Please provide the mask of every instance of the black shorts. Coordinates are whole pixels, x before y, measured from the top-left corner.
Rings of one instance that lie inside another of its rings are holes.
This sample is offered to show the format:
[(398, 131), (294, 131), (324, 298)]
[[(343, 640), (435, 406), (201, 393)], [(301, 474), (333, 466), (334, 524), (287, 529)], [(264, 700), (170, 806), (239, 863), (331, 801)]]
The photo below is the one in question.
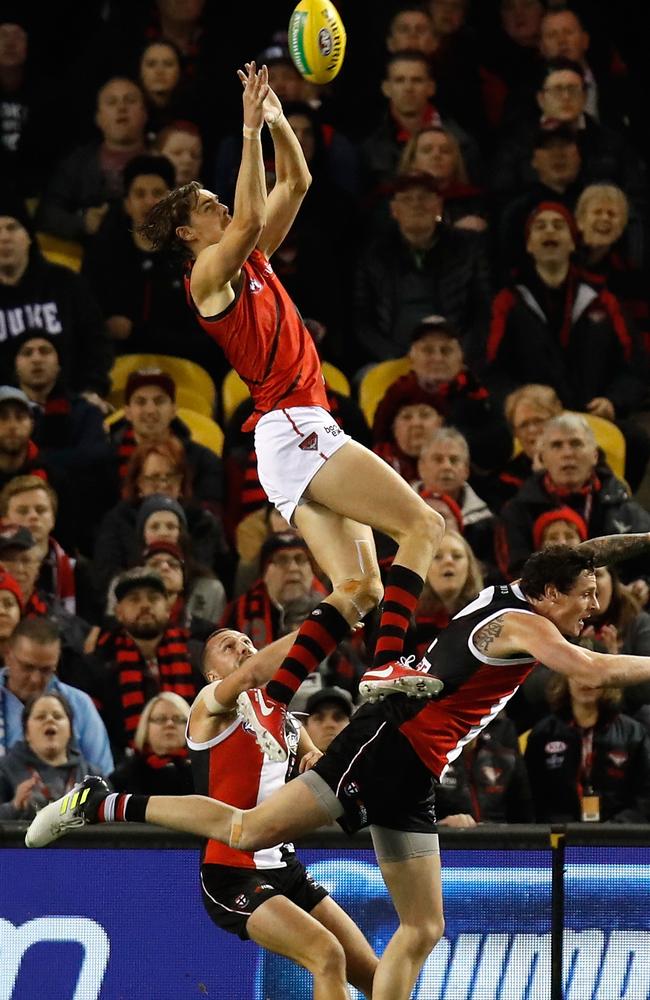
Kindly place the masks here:
[(290, 855), (285, 868), (252, 869), (214, 864), (202, 864), (200, 875), (203, 903), (212, 921), (222, 929), (235, 934), (245, 940), (249, 938), (246, 928), (248, 917), (263, 903), (275, 896), (284, 896), (309, 914), (328, 893), (323, 887), (315, 883), (302, 864), (295, 856)]
[(336, 822), (349, 834), (367, 825), (377, 825), (400, 831), (429, 833), (434, 832), (435, 822), (433, 777), (417, 755), (406, 738), (387, 719), (380, 706), (369, 705), (360, 707), (349, 723), (337, 736), (312, 770), (322, 778), (343, 807), (344, 813)]

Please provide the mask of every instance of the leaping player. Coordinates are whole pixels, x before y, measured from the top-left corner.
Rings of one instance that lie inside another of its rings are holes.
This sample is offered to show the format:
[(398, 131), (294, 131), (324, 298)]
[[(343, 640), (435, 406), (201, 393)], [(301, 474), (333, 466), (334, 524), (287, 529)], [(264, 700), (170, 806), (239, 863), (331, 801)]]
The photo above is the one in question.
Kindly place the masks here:
[[(383, 592), (371, 528), (386, 533), (399, 544), (386, 584), (385, 602), (393, 612), (393, 620), (378, 638), (377, 663), (385, 667), (394, 686), (413, 683), (410, 670), (397, 662), (401, 633), (417, 603), (431, 559), (444, 532), (444, 521), (387, 464), (344, 433), (329, 412), (319, 357), (297, 309), (268, 262), (289, 231), (312, 180), (300, 145), (283, 113), (281, 103), (268, 84), (267, 68), (250, 63), (238, 74), (243, 86), (243, 147), (232, 216), (216, 195), (196, 182), (175, 189), (152, 209), (142, 230), (155, 248), (177, 250), (186, 260), (185, 282), (188, 302), (206, 333), (215, 339), (252, 394), (255, 410), (245, 429), (254, 429), (260, 480), (268, 496), (285, 519), (299, 528), (316, 560), (331, 581), (334, 593), (344, 593), (355, 608), (357, 620), (378, 604)], [(279, 760), (284, 754), (281, 717), (267, 717), (269, 701), (287, 702), (312, 667), (294, 658), (289, 668), (261, 694), (239, 704), (247, 719), (260, 732), (268, 729), (267, 750)], [(308, 619), (329, 635), (334, 649), (350, 625), (320, 605)], [(276, 184), (267, 198), (260, 136), (264, 124), (270, 129), (275, 152)], [(423, 695), (428, 682), (420, 680)]]

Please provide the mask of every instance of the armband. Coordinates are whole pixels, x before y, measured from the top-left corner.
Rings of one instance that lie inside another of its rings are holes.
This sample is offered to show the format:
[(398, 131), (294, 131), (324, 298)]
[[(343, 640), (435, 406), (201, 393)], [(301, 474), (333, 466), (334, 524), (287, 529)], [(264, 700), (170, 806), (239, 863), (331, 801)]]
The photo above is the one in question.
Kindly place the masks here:
[(275, 118), (271, 120), (267, 120), (268, 127), (272, 130), (277, 128), (281, 125), (284, 120), (286, 120), (283, 112), (280, 112)]
[(201, 696), (205, 706), (210, 714), (217, 715), (222, 714), (226, 714), (233, 711), (235, 707), (226, 707), (215, 698), (215, 692), (221, 682), (216, 680), (201, 690)]

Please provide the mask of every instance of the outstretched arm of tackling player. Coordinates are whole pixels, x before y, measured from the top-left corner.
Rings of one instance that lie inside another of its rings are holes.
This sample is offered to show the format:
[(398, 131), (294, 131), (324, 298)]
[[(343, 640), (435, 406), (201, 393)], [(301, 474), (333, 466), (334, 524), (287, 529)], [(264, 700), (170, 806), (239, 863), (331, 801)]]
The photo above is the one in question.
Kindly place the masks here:
[(551, 669), (590, 687), (627, 686), (650, 680), (650, 657), (602, 653), (586, 649), (568, 642), (551, 621), (540, 615), (513, 613), (503, 616), (504, 626), (499, 642), (499, 656), (512, 654), (526, 652)]
[(639, 533), (603, 536), (585, 541), (576, 547), (579, 551), (592, 556), (596, 566), (610, 566), (626, 559), (633, 558), (650, 553), (650, 532), (643, 532)]

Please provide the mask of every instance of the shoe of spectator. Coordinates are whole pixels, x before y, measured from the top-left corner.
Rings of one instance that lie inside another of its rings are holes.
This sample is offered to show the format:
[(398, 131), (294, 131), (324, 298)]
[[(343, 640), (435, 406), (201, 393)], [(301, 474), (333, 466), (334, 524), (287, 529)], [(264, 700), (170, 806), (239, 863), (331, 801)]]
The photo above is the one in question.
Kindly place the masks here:
[(110, 793), (110, 788), (102, 778), (97, 776), (86, 776), (82, 781), (74, 785), (65, 795), (49, 804), (39, 811), (27, 830), (25, 841), (26, 846), (32, 848), (44, 847), (74, 829), (96, 822), (98, 809), (101, 803)]
[(439, 678), (412, 668), (408, 665), (408, 659), (402, 657), (400, 661), (394, 661), (382, 667), (372, 668), (364, 673), (359, 683), (359, 693), (361, 700), (375, 702), (393, 694), (405, 694), (410, 697), (425, 698), (437, 695), (443, 688), (443, 683)]
[(281, 762), (287, 760), (287, 751), (285, 737), (286, 706), (270, 698), (261, 689), (253, 688), (240, 694), (237, 700), (238, 712), (253, 731), (259, 746), (271, 760)]

